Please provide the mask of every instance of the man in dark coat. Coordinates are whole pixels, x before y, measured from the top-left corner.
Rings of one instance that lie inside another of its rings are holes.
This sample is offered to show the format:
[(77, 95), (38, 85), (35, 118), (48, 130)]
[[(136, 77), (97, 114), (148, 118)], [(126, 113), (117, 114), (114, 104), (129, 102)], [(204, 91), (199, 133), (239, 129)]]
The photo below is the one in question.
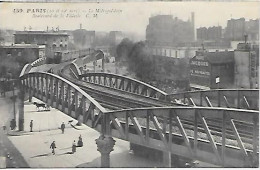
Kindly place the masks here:
[(56, 146), (55, 141), (53, 141), (50, 146), (50, 147), (52, 150), (53, 155), (55, 155), (55, 150)]
[(33, 127), (33, 120), (31, 120), (30, 125), (30, 132), (33, 132), (33, 129), (32, 131)]
[(72, 145), (72, 154), (76, 152), (76, 146), (75, 139)]
[(78, 147), (82, 147), (83, 145), (83, 143), (81, 135), (79, 137), (78, 144), (77, 142)]
[(62, 134), (64, 134), (65, 126), (64, 121), (61, 125)]

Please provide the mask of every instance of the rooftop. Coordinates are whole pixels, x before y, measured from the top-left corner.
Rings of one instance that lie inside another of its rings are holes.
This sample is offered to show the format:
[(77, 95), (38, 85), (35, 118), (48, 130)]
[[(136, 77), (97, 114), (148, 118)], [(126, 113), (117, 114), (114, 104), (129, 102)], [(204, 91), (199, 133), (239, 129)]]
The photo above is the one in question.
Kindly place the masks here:
[(209, 63), (213, 64), (230, 63), (234, 62), (234, 51), (219, 51), (211, 52), (199, 50), (200, 51), (196, 51), (196, 56), (192, 57), (195, 58), (193, 59), (197, 58), (197, 56), (204, 56), (203, 59), (205, 56), (205, 61), (206, 59)]
[(69, 36), (67, 33), (61, 32), (49, 31), (51, 32), (41, 31), (15, 31), (17, 32), (13, 35), (22, 35), (26, 34), (41, 35), (49, 35), (64, 36)]
[(227, 63), (234, 62), (234, 51), (221, 51), (217, 52), (207, 52), (206, 55), (209, 62), (213, 64)]
[(12, 45), (0, 45), (0, 49), (1, 47), (2, 49), (5, 48), (10, 48), (8, 49), (17, 48), (22, 48), (20, 49), (25, 48), (45, 48), (45, 45), (30, 44), (14, 44)]

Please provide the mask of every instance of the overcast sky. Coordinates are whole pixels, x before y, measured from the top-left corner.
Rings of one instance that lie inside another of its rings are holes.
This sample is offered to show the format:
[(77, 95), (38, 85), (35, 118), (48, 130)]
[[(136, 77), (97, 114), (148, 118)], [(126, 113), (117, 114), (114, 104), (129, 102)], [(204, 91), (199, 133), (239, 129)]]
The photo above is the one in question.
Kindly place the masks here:
[[(150, 16), (160, 14), (170, 14), (183, 20), (187, 20), (191, 17), (191, 12), (195, 12), (195, 27), (206, 26), (215, 26), (219, 25), (225, 27), (228, 19), (245, 17), (247, 19), (254, 19), (259, 18), (260, 13), (259, 2), (138, 2), (132, 3), (129, 2), (125, 3), (46, 3), (38, 4), (34, 3), (33, 4), (17, 3), (0, 3), (0, 28), (4, 28), (22, 30), (26, 27), (32, 26), (32, 30), (44, 30), (48, 26), (50, 28), (59, 26), (60, 29), (78, 29), (81, 22), (83, 28), (88, 30), (103, 31), (119, 30), (122, 31), (135, 32), (141, 35), (145, 35), (145, 30)], [(76, 14), (77, 18), (66, 18), (67, 12), (63, 13), (64, 18), (44, 18), (33, 18), (33, 14), (43, 15), (50, 14), (53, 16), (58, 8), (60, 11), (55, 14), (60, 15), (62, 10), (72, 10), (81, 11), (78, 16), (75, 12), (70, 13)], [(114, 9), (114, 13), (96, 13), (96, 9), (103, 9), (107, 10)], [(44, 9), (49, 10), (48, 13), (33, 13), (32, 9)], [(20, 14), (18, 10), (15, 14), (13, 9), (24, 9)]]

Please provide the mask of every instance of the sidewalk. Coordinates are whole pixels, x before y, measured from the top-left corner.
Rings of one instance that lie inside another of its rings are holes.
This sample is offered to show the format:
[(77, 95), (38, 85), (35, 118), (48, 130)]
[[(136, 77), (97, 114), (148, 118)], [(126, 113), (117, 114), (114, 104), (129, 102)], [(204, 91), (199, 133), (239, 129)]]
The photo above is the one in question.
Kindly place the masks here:
[[(51, 111), (36, 112), (36, 107), (28, 102), (25, 102), (25, 132), (17, 136), (9, 136), (9, 138), (22, 155), (31, 168), (55, 168), (88, 167), (100, 167), (100, 154), (97, 150), (97, 146), (95, 141), (99, 136), (98, 132), (84, 125), (80, 126), (81, 131), (73, 128), (67, 122), (72, 119), (58, 110), (51, 108)], [(111, 167), (162, 167), (162, 163), (148, 160), (135, 156), (131, 153), (129, 153), (129, 142), (123, 141), (115, 138), (116, 142), (114, 149), (111, 153)], [(73, 140), (77, 141), (80, 134), (83, 137), (84, 147), (77, 147), (77, 152), (73, 154), (70, 153)], [(56, 155), (51, 155), (50, 143), (55, 139), (56, 147)], [(64, 122), (66, 126), (64, 135), (59, 128), (62, 122)], [(29, 132), (29, 126), (30, 120), (33, 120), (34, 124), (33, 132)], [(33, 98), (33, 102), (37, 100)]]

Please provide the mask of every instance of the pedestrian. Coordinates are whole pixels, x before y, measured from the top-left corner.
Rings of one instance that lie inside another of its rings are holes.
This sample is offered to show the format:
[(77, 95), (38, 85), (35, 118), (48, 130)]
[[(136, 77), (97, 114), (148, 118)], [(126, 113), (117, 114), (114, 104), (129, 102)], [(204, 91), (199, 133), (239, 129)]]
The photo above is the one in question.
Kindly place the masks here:
[(52, 150), (53, 155), (55, 155), (55, 150), (56, 146), (55, 141), (53, 141), (50, 146), (50, 147)]
[(31, 120), (30, 125), (30, 132), (33, 132), (33, 129), (32, 131), (33, 127), (33, 120)]
[(80, 134), (77, 145), (78, 147), (82, 147), (83, 145), (83, 143), (81, 135)]
[(61, 125), (62, 134), (64, 134), (65, 126), (64, 121)]
[(3, 125), (3, 132), (6, 134), (7, 133), (6, 129), (6, 125)]
[(75, 139), (72, 145), (72, 154), (76, 152), (76, 146)]

